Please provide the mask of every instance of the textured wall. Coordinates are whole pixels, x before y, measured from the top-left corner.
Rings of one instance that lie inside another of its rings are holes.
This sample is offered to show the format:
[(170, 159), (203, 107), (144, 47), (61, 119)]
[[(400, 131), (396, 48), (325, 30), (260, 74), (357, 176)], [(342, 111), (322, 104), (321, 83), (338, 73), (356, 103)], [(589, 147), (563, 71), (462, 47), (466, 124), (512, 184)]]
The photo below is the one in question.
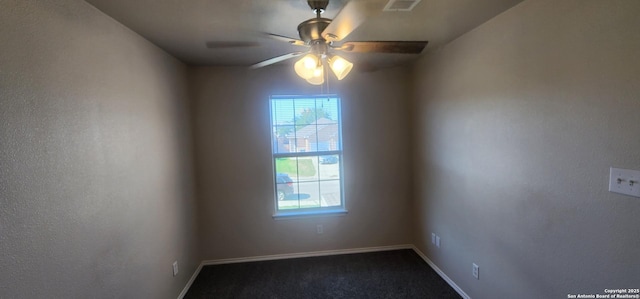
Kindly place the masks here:
[[(86, 3), (78, 0), (1, 0), (0, 6), (0, 212), (0, 298), (175, 298), (197, 266), (191, 151), (185, 66)], [(178, 277), (172, 277), (171, 264), (176, 259), (182, 266)]]
[[(526, 1), (425, 57), (415, 68), (416, 151), (415, 156), (417, 212), (416, 239), (420, 248), (473, 298), (566, 298), (567, 294), (603, 292), (605, 288), (636, 288), (640, 285), (639, 228), (640, 199), (607, 192), (609, 166), (640, 169), (640, 97), (640, 1), (535, 0)], [(430, 232), (441, 234), (442, 247), (436, 250), (430, 243)], [(471, 277), (472, 261), (480, 265), (480, 281)]]
[[(191, 73), (192, 93), (194, 100), (198, 185), (204, 259), (214, 259), (374, 246), (405, 244), (411, 241), (408, 225), (408, 214), (410, 181), (407, 132), (407, 95), (406, 90), (407, 70), (403, 68), (382, 70), (374, 73), (359, 73), (355, 70), (338, 86), (332, 81), (331, 89), (342, 97), (345, 191), (347, 215), (297, 219), (274, 220), (273, 181), (269, 119), (269, 96), (273, 94), (320, 94), (320, 87), (313, 87), (297, 77), (290, 67), (271, 67), (253, 71), (240, 68), (194, 68)], [(316, 235), (316, 224), (324, 224), (324, 234)]]

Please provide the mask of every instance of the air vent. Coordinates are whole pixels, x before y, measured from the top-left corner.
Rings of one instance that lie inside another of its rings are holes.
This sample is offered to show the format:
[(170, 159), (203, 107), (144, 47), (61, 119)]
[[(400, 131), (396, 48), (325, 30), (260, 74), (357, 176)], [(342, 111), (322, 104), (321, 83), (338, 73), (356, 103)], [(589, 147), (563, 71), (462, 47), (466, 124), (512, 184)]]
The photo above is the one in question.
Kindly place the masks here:
[(410, 11), (422, 0), (390, 0), (387, 4), (383, 10), (384, 11), (400, 11), (405, 12)]

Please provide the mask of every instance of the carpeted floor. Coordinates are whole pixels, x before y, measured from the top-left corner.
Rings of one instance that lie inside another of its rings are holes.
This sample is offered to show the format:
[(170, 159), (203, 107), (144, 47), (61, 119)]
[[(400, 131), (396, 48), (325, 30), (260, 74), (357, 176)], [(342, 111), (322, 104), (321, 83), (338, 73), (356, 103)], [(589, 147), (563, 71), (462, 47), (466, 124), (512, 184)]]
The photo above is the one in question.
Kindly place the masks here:
[(461, 298), (451, 287), (411, 249), (388, 251), (279, 260), (204, 266), (184, 298), (302, 298), (306, 299), (317, 298)]

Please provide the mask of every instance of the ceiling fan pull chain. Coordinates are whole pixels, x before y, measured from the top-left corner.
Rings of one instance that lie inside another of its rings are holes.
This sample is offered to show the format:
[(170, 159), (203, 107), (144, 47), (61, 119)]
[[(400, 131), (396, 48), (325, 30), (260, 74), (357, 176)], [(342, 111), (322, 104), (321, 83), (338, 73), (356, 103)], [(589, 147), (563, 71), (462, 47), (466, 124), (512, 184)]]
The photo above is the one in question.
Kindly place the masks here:
[(325, 72), (325, 74), (324, 74), (326, 77), (327, 86), (327, 90), (326, 94), (329, 94), (330, 92), (330, 88), (329, 83), (330, 85), (329, 80), (330, 82), (329, 78), (329, 74), (328, 73), (330, 72)]

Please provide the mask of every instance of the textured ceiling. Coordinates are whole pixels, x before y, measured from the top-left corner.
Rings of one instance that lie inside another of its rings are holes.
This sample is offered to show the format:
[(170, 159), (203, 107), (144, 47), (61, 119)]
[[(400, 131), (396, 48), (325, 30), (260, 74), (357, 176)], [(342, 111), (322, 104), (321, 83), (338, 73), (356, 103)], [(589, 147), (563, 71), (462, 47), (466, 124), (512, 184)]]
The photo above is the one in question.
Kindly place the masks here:
[[(298, 38), (297, 27), (300, 22), (315, 16), (304, 0), (86, 0), (86, 1), (184, 62), (191, 65), (204, 65), (247, 66), (272, 57), (306, 49), (261, 36), (260, 32), (266, 32)], [(380, 13), (366, 21), (347, 37), (344, 41), (425, 40), (429, 41), (427, 49), (437, 47), (454, 39), (522, 1), (521, 0), (423, 0), (410, 12), (381, 12), (387, 1), (383, 0), (350, 0), (375, 2), (380, 8)], [(416, 54), (360, 54), (348, 53), (343, 55), (354, 62), (379, 67), (401, 64), (416, 58)], [(206, 42), (248, 42), (257, 43), (254, 47), (215, 49), (207, 49)], [(347, 0), (331, 0), (323, 17), (332, 18), (338, 13)]]

